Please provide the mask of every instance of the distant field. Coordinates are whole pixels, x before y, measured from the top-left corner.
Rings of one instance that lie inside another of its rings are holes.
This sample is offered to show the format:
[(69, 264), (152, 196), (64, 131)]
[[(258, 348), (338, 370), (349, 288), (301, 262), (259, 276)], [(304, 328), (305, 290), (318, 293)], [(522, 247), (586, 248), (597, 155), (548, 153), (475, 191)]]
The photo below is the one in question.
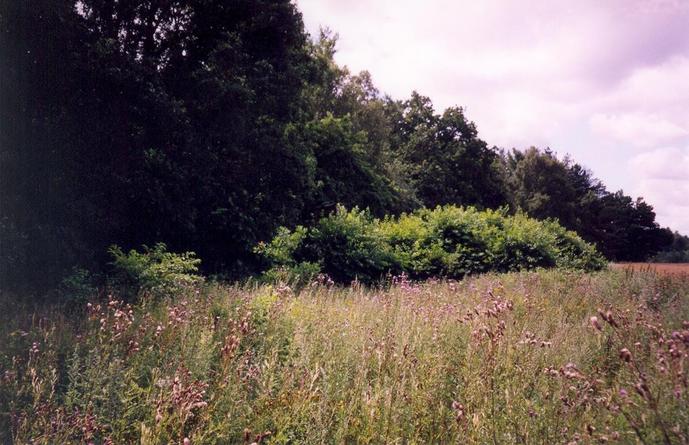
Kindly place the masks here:
[(654, 271), (659, 273), (676, 275), (677, 274), (689, 274), (689, 263), (612, 263), (611, 266), (614, 269), (629, 269), (637, 271)]

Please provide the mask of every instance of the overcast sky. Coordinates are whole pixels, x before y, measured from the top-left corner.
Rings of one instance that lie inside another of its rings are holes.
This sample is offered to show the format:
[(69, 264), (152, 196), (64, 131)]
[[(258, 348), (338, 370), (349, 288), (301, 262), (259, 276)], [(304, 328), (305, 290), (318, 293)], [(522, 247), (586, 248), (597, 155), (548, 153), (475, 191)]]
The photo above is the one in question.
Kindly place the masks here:
[(395, 98), (407, 98), (413, 89), (432, 98), (437, 111), (454, 104), (465, 107), (468, 117), (476, 123), (481, 137), (490, 144), (506, 148), (550, 147), (561, 155), (568, 154), (587, 167), (613, 191), (621, 189), (634, 197), (643, 196), (656, 210), (658, 222), (689, 235), (689, 0), (582, 0), (578, 1), (436, 0), (297, 0), (308, 31), (316, 36), (320, 27), (329, 27), (340, 36), (336, 60), (354, 72), (368, 69), (379, 89)]

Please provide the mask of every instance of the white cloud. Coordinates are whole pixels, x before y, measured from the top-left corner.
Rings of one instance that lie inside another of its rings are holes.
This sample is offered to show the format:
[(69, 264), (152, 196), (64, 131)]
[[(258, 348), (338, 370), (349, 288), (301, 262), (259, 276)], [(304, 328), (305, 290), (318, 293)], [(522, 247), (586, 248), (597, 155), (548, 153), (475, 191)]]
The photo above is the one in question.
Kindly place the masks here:
[(689, 199), (683, 162), (673, 162), (679, 154), (663, 147), (689, 147), (689, 31), (689, 1), (660, 0), (584, 0), (575, 3), (565, 0), (535, 0), (531, 2), (500, 0), (419, 1), (413, 0), (297, 0), (308, 29), (314, 34), (320, 26), (328, 26), (340, 34), (338, 61), (349, 66), (352, 71), (369, 70), (380, 89), (396, 98), (406, 98), (413, 89), (432, 98), (438, 110), (451, 105), (465, 106), (468, 116), (477, 123), (481, 137), (489, 143), (505, 147), (549, 146), (563, 154), (568, 153), (594, 171), (611, 189), (641, 194), (656, 208), (659, 220), (689, 233), (687, 206)]
[(649, 66), (642, 66), (632, 71), (620, 84), (613, 94), (609, 95), (608, 100), (609, 104), (618, 106), (648, 109), (666, 109), (671, 106), (673, 112), (682, 112), (686, 115), (686, 100), (689, 96), (689, 52), (674, 56), (662, 63)]
[(663, 148), (641, 153), (633, 158), (630, 162), (633, 172), (637, 175), (643, 178), (652, 178), (662, 180), (671, 180), (689, 181), (689, 149), (684, 150), (674, 147)]
[(644, 196), (645, 200), (653, 205), (656, 211), (658, 220), (661, 225), (669, 226), (684, 233), (689, 233), (689, 148), (668, 147), (641, 153), (632, 158), (629, 163), (631, 172), (636, 185), (633, 191), (639, 195)]
[(611, 114), (595, 113), (590, 119), (590, 123), (593, 130), (603, 137), (610, 137), (625, 143), (641, 147), (652, 147), (665, 144), (686, 137), (689, 133), (686, 129), (655, 114), (648, 114), (636, 112), (631, 113)]

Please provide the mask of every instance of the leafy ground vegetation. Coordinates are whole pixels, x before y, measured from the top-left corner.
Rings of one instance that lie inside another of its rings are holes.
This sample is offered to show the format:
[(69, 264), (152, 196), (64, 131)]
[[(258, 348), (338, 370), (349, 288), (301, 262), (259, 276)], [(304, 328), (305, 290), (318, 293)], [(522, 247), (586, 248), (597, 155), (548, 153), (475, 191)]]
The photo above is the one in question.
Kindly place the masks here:
[(271, 279), (310, 279), (322, 271), (338, 283), (348, 283), (355, 280), (370, 284), (379, 281), (384, 275), (404, 273), (417, 280), (434, 277), (461, 278), (469, 274), (491, 271), (513, 271), (546, 267), (558, 267), (590, 271), (599, 270), (605, 265), (605, 258), (575, 233), (564, 228), (555, 221), (539, 221), (522, 214), (510, 216), (505, 209), (497, 211), (445, 206), (432, 210), (424, 209), (395, 218), (375, 219), (368, 212), (356, 210), (347, 211), (343, 206), (308, 229), (299, 225), (293, 232), (283, 227), (269, 244), (259, 244), (256, 250), (266, 258), (272, 267), (265, 275)]
[(689, 346), (689, 281), (686, 276), (657, 274), (652, 271), (610, 270), (588, 274), (561, 270), (480, 275), (463, 280), (414, 283), (402, 275), (377, 288), (333, 285), (324, 277), (296, 290), (284, 285), (225, 286), (208, 282), (188, 285), (173, 296), (154, 296), (146, 291), (130, 303), (106, 293), (69, 312), (61, 308), (23, 306), (4, 295), (0, 305), (0, 441), (22, 443), (246, 443), (275, 444), (298, 443), (609, 443), (680, 444), (689, 442), (689, 400), (686, 371)]

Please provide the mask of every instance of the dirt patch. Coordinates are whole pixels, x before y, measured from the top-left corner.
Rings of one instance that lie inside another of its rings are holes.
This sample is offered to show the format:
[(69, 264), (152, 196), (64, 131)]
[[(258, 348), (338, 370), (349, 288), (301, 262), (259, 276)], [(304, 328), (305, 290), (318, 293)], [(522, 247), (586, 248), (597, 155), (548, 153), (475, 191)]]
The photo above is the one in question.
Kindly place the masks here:
[(672, 275), (689, 275), (689, 263), (611, 263), (610, 267), (614, 269), (630, 269), (636, 271), (653, 271), (657, 273)]

